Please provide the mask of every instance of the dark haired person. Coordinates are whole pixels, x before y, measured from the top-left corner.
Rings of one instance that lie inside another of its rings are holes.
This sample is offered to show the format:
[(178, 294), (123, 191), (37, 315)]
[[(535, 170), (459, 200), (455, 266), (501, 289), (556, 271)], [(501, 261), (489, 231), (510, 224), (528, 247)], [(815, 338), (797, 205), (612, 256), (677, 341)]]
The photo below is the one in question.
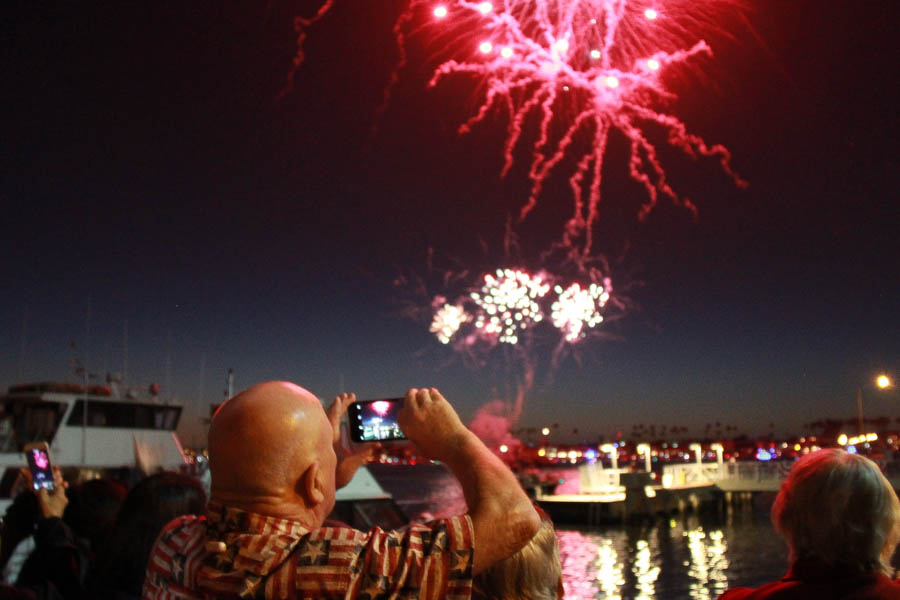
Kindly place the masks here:
[(76, 538), (86, 550), (91, 563), (97, 553), (104, 545), (107, 536), (113, 530), (113, 526), (127, 493), (126, 489), (121, 483), (109, 479), (101, 478), (86, 481), (66, 489), (68, 502), (63, 513), (63, 520), (71, 529)]
[(285, 598), (383, 598), (463, 599), (471, 596), (471, 577), (519, 550), (538, 530), (540, 519), (512, 473), (463, 425), (455, 411), (436, 389), (410, 389), (397, 416), (400, 427), (422, 455), (445, 463), (461, 482), (469, 513), (387, 532), (377, 528), (364, 532), (345, 527), (324, 527), (323, 522), (334, 506), (336, 488), (348, 483), (365, 454), (338, 455), (340, 420), (353, 396), (340, 395), (326, 414), (315, 395), (286, 381), (256, 385), (224, 403), (212, 420), (209, 435), (211, 494), (207, 520), (185, 516), (165, 526), (149, 559), (143, 594), (145, 599), (222, 597)]
[(121, 599), (140, 598), (148, 559), (155, 540), (164, 526), (174, 518), (189, 514), (204, 514), (207, 497), (202, 486), (196, 479), (178, 473), (164, 472), (148, 477), (138, 483), (128, 494), (119, 511), (105, 545), (98, 551), (90, 585), (92, 596), (100, 598)]
[[(58, 467), (53, 467), (54, 490), (42, 489), (34, 492), (37, 497), (40, 515), (34, 534), (35, 548), (26, 560), (16, 581), (16, 590), (44, 590), (49, 595), (40, 597), (82, 598), (85, 576), (89, 563), (89, 549), (77, 537), (63, 518), (68, 502), (64, 480)], [(23, 471), (30, 489), (32, 485), (30, 473), (27, 469)], [(3, 589), (4, 596), (14, 591)]]
[(876, 464), (867, 458), (836, 449), (823, 449), (803, 457), (794, 465), (780, 490), (772, 509), (772, 519), (776, 529), (789, 544), (791, 566), (785, 578), (755, 589), (737, 588), (725, 592), (719, 600), (900, 600), (900, 585), (889, 578), (894, 574), (889, 562), (900, 539), (900, 503), (895, 492)]
[(34, 548), (35, 544), (33, 535), (40, 515), (40, 510), (37, 497), (31, 490), (24, 490), (17, 495), (6, 511), (0, 529), (0, 536), (3, 540), (0, 544), (0, 568), (2, 568), (2, 578), (4, 583), (11, 584), (15, 582), (23, 564)]

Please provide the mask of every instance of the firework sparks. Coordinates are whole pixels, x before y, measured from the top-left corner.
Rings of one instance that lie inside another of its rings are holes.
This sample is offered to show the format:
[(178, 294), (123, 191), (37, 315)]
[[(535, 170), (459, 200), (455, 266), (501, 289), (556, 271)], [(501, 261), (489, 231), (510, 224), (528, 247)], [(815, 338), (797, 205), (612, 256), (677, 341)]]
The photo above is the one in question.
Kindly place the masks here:
[(429, 330), (436, 335), (439, 341), (444, 344), (448, 344), (453, 336), (460, 328), (465, 323), (472, 319), (460, 305), (443, 304), (435, 313)]
[(475, 326), (489, 336), (497, 336), (500, 342), (514, 344), (518, 341), (518, 331), (526, 329), (530, 324), (540, 322), (543, 318), (538, 301), (550, 290), (550, 285), (544, 282), (541, 275), (533, 275), (521, 270), (497, 270), (496, 275), (486, 274), (481, 292), (471, 292), (470, 297), (481, 310), (476, 317)]
[[(675, 98), (659, 77), (669, 66), (691, 62), (697, 55), (712, 55), (709, 45), (694, 31), (705, 23), (697, 15), (707, 8), (729, 0), (706, 0), (702, 3), (674, 0), (658, 1), (651, 7), (629, 0), (498, 0), (494, 2), (412, 0), (410, 8), (394, 26), (402, 56), (406, 57), (404, 25), (414, 23), (450, 53), (435, 70), (429, 84), (434, 87), (451, 74), (463, 74), (481, 80), (486, 91), (480, 107), (459, 129), (465, 134), (495, 110), (506, 110), (509, 120), (501, 175), (505, 176), (514, 164), (517, 145), (530, 135), (527, 123), (537, 122), (529, 171), (532, 190), (518, 217), (525, 219), (535, 208), (550, 173), (570, 167), (568, 182), (573, 194), (573, 215), (566, 227), (563, 241), (570, 246), (580, 244), (583, 257), (590, 254), (593, 241), (592, 228), (598, 217), (603, 160), (611, 131), (624, 133), (630, 144), (629, 175), (645, 188), (648, 198), (638, 213), (642, 219), (664, 197), (695, 212), (695, 206), (671, 187), (647, 129), (662, 130), (670, 144), (691, 157), (714, 157), (739, 186), (747, 185), (731, 168), (729, 151), (722, 145), (708, 145), (702, 138), (689, 132), (681, 119), (653, 108)], [(416, 15), (424, 15), (422, 29)]]
[[(556, 282), (559, 278), (544, 272), (532, 274), (522, 269), (507, 268), (483, 275), (483, 285), (465, 296), (454, 304), (448, 303), (442, 295), (433, 300), (433, 314), (430, 330), (444, 345), (456, 341), (467, 347), (480, 341), (513, 345), (518, 344), (524, 331), (542, 323), (548, 313), (553, 327), (563, 334), (564, 342), (573, 343), (586, 337), (586, 330), (600, 325), (604, 320), (603, 311), (609, 301), (612, 288), (610, 278), (604, 278), (601, 283), (571, 283), (566, 286)], [(471, 323), (464, 332), (464, 325)]]
[(551, 305), (551, 318), (552, 324), (563, 332), (565, 340), (569, 342), (574, 342), (584, 337), (584, 327), (592, 328), (603, 322), (604, 317), (600, 312), (609, 300), (610, 282), (608, 278), (604, 282), (605, 286), (592, 283), (586, 288), (577, 283), (573, 283), (567, 288), (557, 285), (553, 288), (559, 298)]

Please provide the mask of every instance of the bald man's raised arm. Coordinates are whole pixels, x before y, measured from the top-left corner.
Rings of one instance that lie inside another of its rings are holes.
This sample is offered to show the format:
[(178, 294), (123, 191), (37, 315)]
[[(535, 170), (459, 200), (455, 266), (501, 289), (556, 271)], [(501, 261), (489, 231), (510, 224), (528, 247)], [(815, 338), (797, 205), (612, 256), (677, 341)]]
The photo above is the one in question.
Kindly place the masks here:
[(398, 417), (400, 427), (413, 443), (428, 457), (445, 463), (461, 483), (475, 531), (473, 574), (481, 573), (495, 563), (515, 553), (533, 537), (540, 527), (540, 519), (513, 473), (470, 431), (463, 425), (455, 411), (437, 390), (433, 389), (410, 390)]
[(461, 483), (475, 531), (475, 546), (473, 573), (477, 575), (498, 561), (511, 556), (524, 546), (537, 532), (540, 526), (540, 520), (530, 500), (522, 489), (515, 475), (472, 433), (468, 431), (468, 436), (461, 441), (458, 451), (444, 461)]

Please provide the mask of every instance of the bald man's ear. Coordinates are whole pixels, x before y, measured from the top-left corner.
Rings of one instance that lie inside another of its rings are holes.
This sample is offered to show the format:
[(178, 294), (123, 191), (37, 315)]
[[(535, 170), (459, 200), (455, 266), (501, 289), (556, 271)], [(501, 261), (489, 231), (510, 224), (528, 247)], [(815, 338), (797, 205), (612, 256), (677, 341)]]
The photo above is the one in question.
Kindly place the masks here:
[(307, 469), (303, 474), (301, 480), (302, 495), (306, 501), (307, 505), (311, 507), (322, 503), (325, 499), (324, 480), (320, 466), (319, 461), (315, 460)]

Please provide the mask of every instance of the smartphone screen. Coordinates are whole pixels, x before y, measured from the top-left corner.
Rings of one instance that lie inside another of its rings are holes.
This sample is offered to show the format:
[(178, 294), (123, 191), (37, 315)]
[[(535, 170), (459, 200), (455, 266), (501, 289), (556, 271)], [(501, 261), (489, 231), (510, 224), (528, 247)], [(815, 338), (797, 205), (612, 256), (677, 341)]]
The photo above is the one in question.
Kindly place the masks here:
[(403, 398), (392, 398), (394, 399), (366, 400), (353, 403), (349, 406), (348, 411), (350, 438), (355, 442), (369, 442), (399, 440), (406, 439), (397, 422), (397, 414), (403, 402)]
[(34, 491), (35, 490), (45, 489), (51, 491), (54, 489), (53, 474), (48, 452), (46, 448), (36, 447), (26, 449), (26, 457), (32, 477)]

